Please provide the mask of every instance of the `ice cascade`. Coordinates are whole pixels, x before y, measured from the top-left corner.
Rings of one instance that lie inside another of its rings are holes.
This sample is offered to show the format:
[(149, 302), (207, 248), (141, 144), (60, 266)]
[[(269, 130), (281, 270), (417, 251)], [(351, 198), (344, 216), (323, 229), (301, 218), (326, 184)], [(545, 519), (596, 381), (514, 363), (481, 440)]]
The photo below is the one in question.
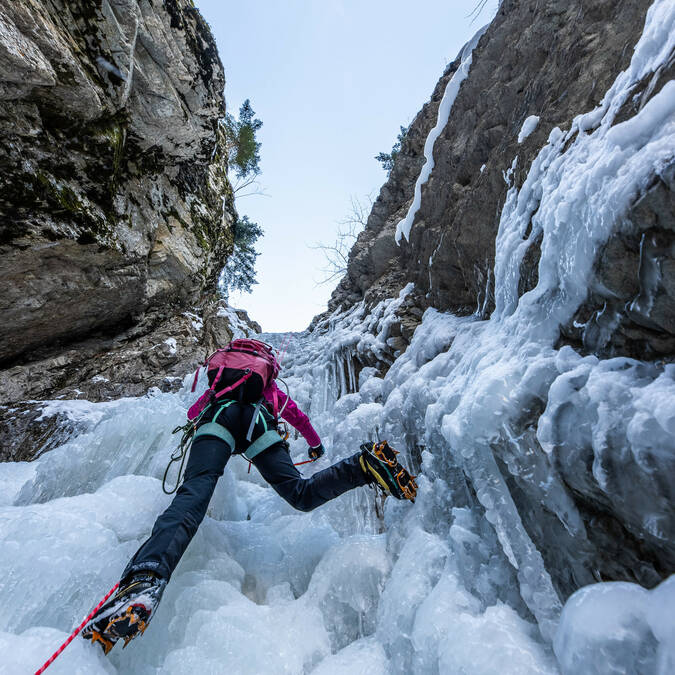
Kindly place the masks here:
[[(379, 499), (368, 487), (355, 490), (308, 514), (292, 511), (241, 458), (233, 457), (219, 483), (204, 522), (172, 578), (155, 619), (144, 636), (106, 658), (95, 648), (77, 639), (47, 671), (57, 673), (369, 673), (571, 674), (626, 671), (664, 675), (675, 670), (674, 585), (672, 577), (649, 591), (628, 582), (588, 584), (568, 598), (561, 597), (558, 580), (571, 563), (559, 551), (538, 549), (519, 491), (530, 490), (542, 517), (551, 518), (580, 551), (588, 544), (588, 531), (568, 486), (593, 489), (635, 531), (658, 542), (669, 538), (665, 515), (673, 502), (658, 498), (675, 456), (675, 368), (623, 358), (601, 360), (555, 344), (559, 325), (570, 319), (585, 296), (595, 256), (628, 206), (675, 155), (675, 85), (668, 83), (634, 116), (616, 124), (616, 117), (636, 84), (668, 61), (675, 45), (675, 5), (667, 0), (654, 1), (629, 66), (616, 80), (597, 109), (576, 118), (567, 132), (554, 128), (520, 188), (510, 187), (500, 220), (494, 274), (496, 308), (491, 317), (451, 315), (428, 308), (404, 354), (392, 350), (396, 314), (415, 289), (410, 283), (394, 298), (337, 311), (303, 334), (262, 335), (284, 351), (282, 374), (299, 405), (309, 414), (329, 451), (308, 473), (355, 452), (365, 439), (388, 438), (417, 477), (420, 489), (416, 504)], [(188, 374), (180, 391), (97, 404), (63, 401), (46, 403), (43, 415), (68, 414), (77, 421), (78, 434), (32, 463), (0, 463), (0, 673), (30, 672), (39, 666), (114, 582), (169, 500), (161, 491), (162, 473), (177, 440), (171, 433), (193, 400)], [(541, 258), (537, 287), (518, 297), (519, 266), (533, 241), (540, 240)], [(303, 440), (291, 438), (291, 455), (298, 461), (307, 457)]]

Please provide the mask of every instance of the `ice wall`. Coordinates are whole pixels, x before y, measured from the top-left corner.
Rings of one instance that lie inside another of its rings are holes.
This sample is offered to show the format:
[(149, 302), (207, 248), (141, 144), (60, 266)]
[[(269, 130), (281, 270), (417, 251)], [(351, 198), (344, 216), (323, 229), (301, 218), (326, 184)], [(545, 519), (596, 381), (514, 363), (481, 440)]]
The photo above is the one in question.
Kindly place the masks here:
[[(584, 297), (595, 253), (620, 221), (619, 215), (675, 153), (675, 94), (669, 82), (636, 114), (618, 123), (617, 116), (637, 84), (666, 62), (673, 50), (675, 10), (671, 2), (655, 1), (629, 68), (620, 75), (597, 109), (576, 118), (569, 131), (554, 130), (520, 189), (511, 187), (501, 215), (494, 270), (496, 310), (487, 321), (479, 315), (458, 317), (428, 308), (408, 350), (390, 365), (389, 335), (398, 308), (415, 288), (407, 284), (398, 297), (333, 313), (307, 334), (265, 336), (284, 352), (282, 375), (300, 406), (309, 412), (329, 452), (308, 473), (355, 452), (363, 439), (388, 438), (419, 478), (420, 492), (415, 504), (379, 500), (368, 487), (355, 490), (309, 514), (295, 513), (239, 458), (233, 458), (219, 484), (205, 522), (178, 567), (151, 628), (125, 651), (116, 648), (108, 660), (78, 639), (51, 668), (50, 672), (220, 673), (526, 673), (671, 672), (673, 667), (672, 578), (649, 591), (628, 582), (591, 584), (587, 561), (594, 544), (583, 504), (591, 500), (647, 546), (666, 548), (674, 538), (672, 481), (675, 446), (675, 372), (673, 367), (622, 358), (602, 360), (555, 347), (559, 324), (569, 320)], [(154, 391), (145, 397), (91, 405), (63, 401), (46, 407), (45, 416), (60, 410), (78, 418), (79, 434), (32, 464), (0, 464), (0, 607), (0, 672), (27, 672), (39, 666), (111, 585), (169, 500), (160, 490), (161, 475), (176, 441), (169, 431), (182, 421), (192, 399), (186, 385), (177, 395)], [(537, 236), (542, 239), (537, 287), (518, 297), (519, 264)], [(304, 460), (305, 443), (292, 438), (291, 453)]]

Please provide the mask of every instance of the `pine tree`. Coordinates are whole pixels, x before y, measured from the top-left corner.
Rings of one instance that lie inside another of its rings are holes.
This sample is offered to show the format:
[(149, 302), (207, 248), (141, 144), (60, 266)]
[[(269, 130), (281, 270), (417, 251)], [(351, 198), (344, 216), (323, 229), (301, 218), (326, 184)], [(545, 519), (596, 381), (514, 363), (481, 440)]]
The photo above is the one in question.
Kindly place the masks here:
[(253, 182), (261, 172), (259, 165), (261, 143), (257, 141), (256, 134), (263, 125), (262, 121), (255, 117), (255, 112), (250, 104), (250, 100), (246, 99), (240, 108), (238, 119), (229, 113), (226, 114), (225, 123), (227, 140), (228, 162), (230, 168), (238, 182), (234, 187), (235, 193)]
[(251, 221), (247, 215), (237, 219), (234, 228), (234, 251), (228, 259), (220, 277), (219, 286), (223, 295), (227, 297), (231, 291), (236, 290), (250, 293), (253, 285), (257, 284), (255, 262), (259, 254), (253, 247), (259, 237), (263, 235), (263, 230), (258, 224)]
[[(260, 165), (260, 143), (255, 136), (263, 124), (256, 116), (248, 98), (239, 109), (238, 119), (228, 113), (224, 120), (226, 135), (228, 162), (234, 192), (237, 197), (247, 196), (239, 194), (241, 190), (255, 183), (261, 172)], [(226, 298), (232, 290), (251, 292), (252, 288), (257, 282), (256, 277), (255, 262), (259, 254), (253, 246), (263, 232), (262, 228), (246, 216), (238, 217), (233, 226), (234, 234), (234, 248), (224, 267), (219, 280), (219, 289)]]
[(408, 127), (401, 126), (397, 139), (390, 153), (384, 153), (382, 152), (375, 156), (376, 160), (380, 162), (387, 173), (388, 177), (393, 167), (396, 159), (401, 150), (401, 146), (408, 132)]

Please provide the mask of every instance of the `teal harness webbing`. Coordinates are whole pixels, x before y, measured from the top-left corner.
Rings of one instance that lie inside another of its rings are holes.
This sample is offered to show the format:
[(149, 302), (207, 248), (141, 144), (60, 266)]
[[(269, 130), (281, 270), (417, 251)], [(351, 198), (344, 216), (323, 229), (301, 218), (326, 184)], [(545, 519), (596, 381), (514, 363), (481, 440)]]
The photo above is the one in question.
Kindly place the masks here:
[[(259, 405), (255, 409), (251, 426), (254, 426), (258, 418), (261, 419), (265, 430), (263, 434), (245, 450), (242, 454), (250, 461), (263, 451), (280, 441), (280, 434), (275, 430), (268, 430), (267, 423)], [(236, 441), (228, 429), (217, 423), (217, 419), (223, 410), (237, 401), (230, 400), (223, 404), (213, 418), (213, 421), (200, 426), (195, 433), (193, 441), (200, 436), (209, 435), (214, 436), (219, 438), (228, 444), (234, 453)]]
[(259, 454), (276, 443), (280, 442), (281, 438), (277, 431), (270, 430), (264, 433), (244, 451), (243, 455), (250, 461), (251, 461)]
[(207, 435), (216, 436), (228, 444), (233, 452), (235, 448), (235, 440), (231, 433), (226, 428), (215, 422), (210, 422), (199, 427), (195, 433), (193, 441), (194, 440), (201, 436)]

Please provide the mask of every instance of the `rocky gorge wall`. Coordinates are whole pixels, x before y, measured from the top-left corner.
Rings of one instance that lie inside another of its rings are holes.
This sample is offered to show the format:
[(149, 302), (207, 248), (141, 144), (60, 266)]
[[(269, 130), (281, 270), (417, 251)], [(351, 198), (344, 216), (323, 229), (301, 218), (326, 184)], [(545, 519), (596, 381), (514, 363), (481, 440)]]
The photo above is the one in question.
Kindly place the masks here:
[[(375, 202), (365, 228), (350, 253), (347, 273), (332, 295), (328, 310), (350, 306), (365, 297), (369, 303), (395, 296), (410, 280), (415, 282), (415, 297), (405, 318), (399, 349), (407, 344), (424, 308), (431, 306), (463, 315), (479, 311), (486, 317), (494, 310), (494, 249), (500, 216), (509, 186), (504, 178), (508, 173), (515, 187), (521, 188), (536, 155), (554, 127), (568, 128), (576, 114), (595, 108), (619, 73), (628, 65), (651, 3), (647, 0), (573, 2), (505, 1), (475, 49), (469, 75), (457, 94), (449, 120), (433, 147), (435, 166), (422, 190), (422, 198), (409, 239), (395, 243), (396, 224), (406, 215), (424, 159), (423, 146), (436, 118), (445, 87), (460, 66), (460, 57), (447, 67), (431, 96), (411, 124), (390, 175)], [(625, 224), (597, 257), (596, 279), (583, 306), (570, 324), (561, 327), (561, 341), (604, 356), (622, 354), (653, 359), (671, 359), (675, 352), (674, 213), (673, 187), (674, 166), (654, 174), (653, 183), (624, 215)], [(642, 84), (616, 120), (616, 124), (638, 112), (673, 76), (673, 61)], [(539, 247), (531, 247), (521, 268), (520, 295), (536, 285)], [(533, 114), (541, 119), (532, 133), (519, 143), (519, 134), (525, 119)], [(647, 256), (658, 259), (659, 272), (649, 273)], [(634, 299), (653, 296), (649, 311)]]
[(28, 399), (85, 397), (92, 400), (144, 393), (151, 385), (167, 389), (216, 343), (227, 339), (237, 318), (216, 296), (217, 278), (232, 248), (235, 215), (221, 121), (225, 113), (223, 70), (210, 29), (190, 0), (100, 0), (96, 1), (24, 0), (0, 4), (0, 384), (3, 408), (0, 459), (26, 457), (38, 431), (34, 430), (22, 441), (35, 412), (17, 402)]
[[(374, 366), (382, 376), (407, 350), (427, 308), (474, 320), (476, 336), (485, 322), (497, 323), (510, 312), (497, 306), (495, 272), (512, 261), (497, 260), (496, 249), (507, 205), (513, 214), (519, 207), (506, 198), (545, 191), (529, 174), (557, 129), (577, 129), (577, 135), (568, 138), (560, 156), (593, 128), (574, 122), (578, 115), (597, 109), (621, 72), (628, 69), (652, 2), (639, 0), (574, 2), (505, 0), (473, 51), (468, 76), (459, 87), (449, 118), (433, 146), (434, 166), (425, 185), (409, 237), (396, 242), (397, 226), (407, 215), (424, 160), (424, 144), (436, 122), (446, 85), (466, 63), (461, 57), (448, 66), (431, 96), (411, 124), (396, 161), (349, 256), (348, 272), (332, 295), (328, 313), (316, 318), (311, 328), (321, 334), (345, 312), (367, 312), (388, 298), (401, 298), (378, 353), (346, 346), (336, 353), (359, 381), (359, 370)], [(569, 380), (570, 398), (555, 411), (557, 428), (545, 450), (540, 442), (548, 433), (538, 427), (545, 411), (554, 408), (546, 379), (529, 382), (513, 418), (493, 435), (487, 449), (477, 427), (475, 445), (496, 465), (525, 530), (541, 555), (561, 600), (580, 586), (601, 580), (630, 580), (651, 587), (675, 569), (675, 515), (672, 490), (662, 479), (675, 469), (669, 435), (648, 429), (629, 441), (617, 420), (600, 435), (593, 431), (605, 412), (623, 409), (628, 400), (610, 389), (594, 391), (604, 402), (596, 409), (588, 396), (586, 376)], [(589, 357), (599, 370), (640, 373), (644, 383), (660, 376), (669, 382), (675, 353), (675, 243), (674, 164), (672, 151), (669, 160), (652, 167), (650, 177), (613, 223), (604, 223), (611, 235), (597, 248), (584, 300), (558, 327), (551, 348)], [(538, 201), (533, 197), (531, 211), (520, 210), (527, 226), (518, 234), (516, 292), (510, 311), (539, 282), (542, 233), (536, 234)], [(672, 80), (674, 60), (672, 50), (660, 66), (637, 83), (611, 121), (614, 127), (637, 117)], [(480, 496), (481, 489), (467, 466), (471, 450), (454, 446), (442, 453), (443, 479), (463, 484)], [(583, 523), (584, 535), (575, 534), (545, 501), (543, 473), (559, 485)], [(442, 406), (457, 425), (459, 392), (427, 408), (425, 434), (439, 446), (451, 435), (440, 423)], [(462, 365), (448, 377), (461, 382), (473, 370), (498, 391), (504, 383), (467, 357), (463, 362), (449, 339), (441, 351)], [(575, 293), (573, 272), (549, 295)], [(414, 457), (421, 433), (414, 427), (408, 451)], [(653, 432), (654, 442), (646, 453), (635, 448)], [(528, 136), (523, 123), (534, 115), (540, 119)], [(479, 410), (489, 391), (465, 412)], [(636, 515), (642, 510), (651, 511), (652, 523)], [(502, 333), (493, 348), (504, 349), (507, 343)], [(419, 388), (428, 397), (437, 380)], [(481, 357), (486, 363), (495, 358), (487, 349)], [(583, 195), (573, 195), (569, 203), (583, 203)], [(516, 395), (506, 391), (496, 405)], [(594, 226), (591, 218), (573, 227)], [(608, 161), (591, 155), (587, 163)], [(429, 352), (437, 348), (431, 334)], [(435, 418), (438, 428), (426, 424)]]

